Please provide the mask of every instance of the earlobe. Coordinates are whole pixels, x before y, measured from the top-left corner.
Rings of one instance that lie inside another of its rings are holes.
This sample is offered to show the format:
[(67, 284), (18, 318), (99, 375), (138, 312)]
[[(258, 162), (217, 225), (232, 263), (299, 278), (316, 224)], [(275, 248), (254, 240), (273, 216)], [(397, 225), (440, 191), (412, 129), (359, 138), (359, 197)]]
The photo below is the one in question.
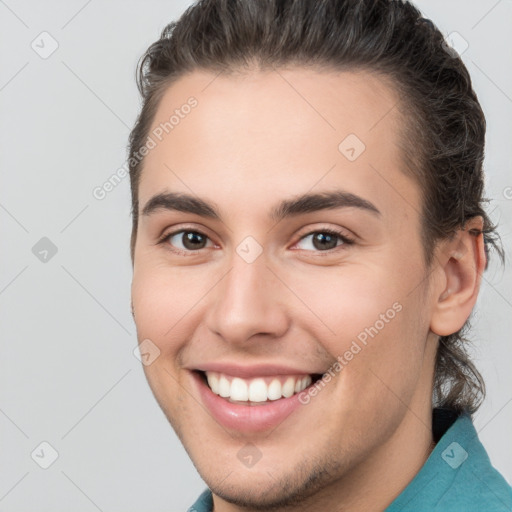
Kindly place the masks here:
[(486, 266), (486, 256), (482, 231), (483, 223), (482, 217), (476, 217), (469, 220), (464, 229), (459, 230), (453, 238), (446, 242), (443, 252), (443, 259), (439, 259), (444, 279), (442, 288), (434, 305), (431, 321), (431, 331), (440, 336), (447, 336), (460, 330), (469, 317), (477, 299), (481, 280), (481, 276)]

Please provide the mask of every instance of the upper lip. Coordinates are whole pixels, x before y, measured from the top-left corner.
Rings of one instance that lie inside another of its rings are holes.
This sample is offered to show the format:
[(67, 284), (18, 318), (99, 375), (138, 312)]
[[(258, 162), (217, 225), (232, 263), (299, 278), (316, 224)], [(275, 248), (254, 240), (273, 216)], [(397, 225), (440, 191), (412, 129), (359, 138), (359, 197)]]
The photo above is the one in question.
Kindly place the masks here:
[(264, 376), (285, 375), (314, 375), (323, 372), (313, 372), (300, 368), (296, 368), (285, 365), (268, 364), (248, 365), (244, 365), (232, 363), (214, 362), (200, 364), (190, 369), (202, 371), (213, 371), (236, 377), (249, 378)]

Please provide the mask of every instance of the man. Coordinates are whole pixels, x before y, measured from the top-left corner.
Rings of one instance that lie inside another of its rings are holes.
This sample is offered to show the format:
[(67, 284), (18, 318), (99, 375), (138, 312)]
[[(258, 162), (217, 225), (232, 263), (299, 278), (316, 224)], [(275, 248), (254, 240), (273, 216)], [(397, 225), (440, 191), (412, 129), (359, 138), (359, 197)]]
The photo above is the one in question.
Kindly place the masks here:
[(208, 488), (189, 510), (206, 511), (512, 510), (512, 489), (491, 464), (470, 419), (483, 397), (483, 382), (465, 352), (462, 331), (475, 304), (489, 248), (501, 250), (482, 203), (485, 120), (463, 63), (444, 43), (441, 33), (409, 3), (383, 0), (213, 0), (196, 3), (148, 49), (139, 67), (139, 85), (145, 104), (130, 137), (130, 166), (133, 207), (132, 257), (133, 263), (132, 301), (139, 342), (151, 346), (159, 356), (143, 367), (150, 387)]

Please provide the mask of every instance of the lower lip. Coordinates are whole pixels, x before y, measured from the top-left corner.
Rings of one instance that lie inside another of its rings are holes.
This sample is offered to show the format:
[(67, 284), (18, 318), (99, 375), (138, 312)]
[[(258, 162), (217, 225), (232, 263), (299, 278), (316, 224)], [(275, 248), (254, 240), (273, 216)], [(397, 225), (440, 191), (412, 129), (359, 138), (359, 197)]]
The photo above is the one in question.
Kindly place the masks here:
[(266, 402), (260, 405), (245, 405), (232, 403), (225, 399), (213, 393), (209, 387), (198, 373), (193, 371), (192, 375), (204, 404), (216, 421), (226, 428), (242, 431), (255, 432), (263, 431), (276, 428), (294, 411), (303, 405), (298, 399), (299, 393), (295, 394), (288, 398), (283, 398), (273, 401)]

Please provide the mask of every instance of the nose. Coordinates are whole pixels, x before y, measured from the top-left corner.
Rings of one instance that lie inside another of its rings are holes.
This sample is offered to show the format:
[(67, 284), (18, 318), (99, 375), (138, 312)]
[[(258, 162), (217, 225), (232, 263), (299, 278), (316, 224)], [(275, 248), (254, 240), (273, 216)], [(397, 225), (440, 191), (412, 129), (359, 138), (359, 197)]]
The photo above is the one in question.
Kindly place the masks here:
[(234, 345), (252, 345), (258, 338), (261, 342), (261, 336), (269, 340), (282, 337), (287, 330), (289, 325), (286, 304), (287, 297), (286, 288), (276, 275), (276, 270), (268, 268), (266, 259), (263, 252), (255, 261), (248, 263), (237, 254), (233, 255), (230, 269), (215, 287), (215, 292), (210, 294), (210, 301), (206, 318), (207, 325), (210, 331), (221, 337), (225, 342)]

